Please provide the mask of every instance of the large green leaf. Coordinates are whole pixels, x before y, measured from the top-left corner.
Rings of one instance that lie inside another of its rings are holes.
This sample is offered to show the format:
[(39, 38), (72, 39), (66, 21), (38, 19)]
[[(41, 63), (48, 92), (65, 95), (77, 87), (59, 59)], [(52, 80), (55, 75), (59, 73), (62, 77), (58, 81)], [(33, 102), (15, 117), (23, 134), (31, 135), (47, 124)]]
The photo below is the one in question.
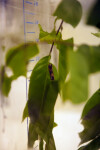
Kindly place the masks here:
[(79, 52), (83, 55), (87, 62), (87, 64), (89, 67), (89, 71), (90, 73), (94, 73), (100, 71), (100, 46), (95, 46), (81, 45), (78, 49)]
[(87, 23), (88, 25), (97, 26), (95, 27), (100, 28), (100, 14), (99, 16), (100, 12), (100, 0), (96, 0), (95, 4), (94, 4), (92, 9), (91, 10), (87, 19)]
[(67, 23), (71, 24), (73, 27), (76, 27), (80, 20), (82, 15), (82, 8), (80, 3), (76, 0), (62, 0), (58, 6), (55, 12), (54, 11), (54, 16), (57, 16), (59, 20), (60, 19), (61, 19)]
[(88, 67), (86, 62), (84, 58), (80, 53), (72, 51), (69, 51), (67, 55), (68, 68), (69, 72), (69, 77), (68, 81), (65, 82), (62, 87), (62, 94), (63, 100), (70, 100), (74, 103), (80, 103), (86, 100), (88, 95)]
[[(51, 80), (51, 79), (48, 66), (49, 65), (50, 57), (51, 56), (46, 56), (39, 60), (39, 61), (34, 68), (31, 75), (30, 80), (29, 88), (28, 101), (28, 112), (30, 119), (31, 122), (34, 126), (36, 133), (44, 140), (48, 143), (48, 141), (52, 134), (52, 130), (54, 125), (54, 111), (53, 113), (55, 103), (56, 101), (59, 89), (58, 86), (58, 78), (57, 71), (53, 64), (52, 63), (52, 68), (54, 76), (54, 80)], [(27, 106), (26, 105), (25, 111), (26, 113), (23, 114), (23, 118), (24, 120), (26, 116), (27, 118), (27, 112), (26, 110)]]
[(14, 48), (12, 48), (7, 52), (6, 57), (6, 66), (11, 68), (15, 77), (21, 76), (23, 76), (21, 75), (26, 76), (27, 70), (27, 66), (29, 59), (33, 57), (37, 54), (39, 53), (39, 51), (38, 47), (36, 43), (26, 43), (28, 44), (23, 44)]
[(79, 148), (78, 150), (99, 150), (100, 148), (100, 136), (99, 136), (93, 140), (88, 144), (86, 144), (86, 145)]
[[(30, 117), (32, 113), (32, 118), (34, 115), (35, 119), (38, 117), (38, 116), (40, 112), (41, 111), (46, 113), (50, 113), (54, 107), (55, 102), (57, 97), (58, 91), (58, 85), (57, 80), (52, 80), (51, 81), (49, 72), (48, 67), (50, 58), (51, 57), (47, 56), (43, 58), (36, 64), (36, 65), (33, 70), (32, 73), (30, 80), (29, 90), (28, 99), (28, 105), (29, 115)], [(55, 70), (53, 65), (54, 75), (55, 79), (57, 79), (57, 73), (56, 68)], [(48, 104), (50, 104), (49, 107), (48, 109)]]
[(40, 31), (39, 36), (39, 40), (43, 42), (48, 42), (46, 43), (50, 44), (54, 41), (58, 41), (61, 37), (61, 33), (59, 32), (57, 36), (57, 33), (54, 28), (53, 31), (49, 33), (49, 32), (43, 30), (40, 24), (39, 26)]

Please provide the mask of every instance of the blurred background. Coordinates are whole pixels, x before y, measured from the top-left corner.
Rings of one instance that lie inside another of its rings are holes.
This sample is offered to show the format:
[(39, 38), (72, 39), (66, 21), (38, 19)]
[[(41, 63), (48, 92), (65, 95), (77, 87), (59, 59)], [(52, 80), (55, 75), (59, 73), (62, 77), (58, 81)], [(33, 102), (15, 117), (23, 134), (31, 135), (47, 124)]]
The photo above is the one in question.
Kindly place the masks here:
[[(38, 35), (39, 33), (38, 24), (41, 24), (44, 30), (51, 31), (54, 26), (54, 19), (55, 19), (52, 15), (56, 7), (60, 0), (32, 0), (28, 1), (18, 0), (0, 0), (0, 65), (4, 64), (5, 59), (4, 58), (6, 51), (10, 48), (24, 42), (31, 41), (38, 41)], [(8, 98), (2, 97), (3, 101), (0, 100), (0, 150), (27, 150), (27, 122), (21, 123), (23, 110), (26, 102), (26, 80), (24, 77), (20, 77), (20, 78), (13, 82), (10, 94)], [(53, 130), (57, 150), (76, 150), (78, 145), (80, 141), (78, 134), (83, 128), (80, 124), (80, 119), (81, 113), (85, 103), (78, 105), (74, 105), (70, 102), (62, 103), (61, 99), (58, 96), (57, 102), (55, 108), (55, 121), (59, 125)], [(94, 4), (95, 0), (87, 0), (89, 1), (79, 0), (83, 8), (83, 16), (81, 21), (75, 29), (71, 26), (67, 24), (63, 24), (63, 29), (62, 33), (63, 35), (63, 39), (67, 39), (73, 37), (75, 44), (89, 44), (93, 45), (100, 44), (100, 39), (92, 35), (91, 32), (93, 33), (97, 32), (97, 29), (93, 27), (85, 25), (85, 20), (89, 10)], [(96, 74), (89, 76), (89, 97), (100, 87), (100, 74)], [(41, 52), (38, 57), (35, 58), (35, 63), (43, 56), (49, 53), (50, 45), (44, 44), (46, 45), (40, 44)], [(52, 56), (55, 66), (57, 61), (55, 47)], [(60, 22), (59, 20), (56, 26), (58, 27)], [(34, 64), (31, 64), (29, 67), (31, 68)], [(37, 146), (34, 150), (39, 150)], [(33, 24), (28, 22), (35, 22)], [(23, 6), (23, 1), (24, 3), (24, 9)]]

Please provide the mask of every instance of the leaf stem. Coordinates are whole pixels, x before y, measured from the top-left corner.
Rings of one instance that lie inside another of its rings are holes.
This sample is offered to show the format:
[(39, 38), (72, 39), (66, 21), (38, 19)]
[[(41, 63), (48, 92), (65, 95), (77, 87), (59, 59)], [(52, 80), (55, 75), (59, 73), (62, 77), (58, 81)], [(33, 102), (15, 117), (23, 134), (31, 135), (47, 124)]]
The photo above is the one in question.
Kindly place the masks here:
[[(58, 29), (56, 35), (57, 36), (62, 26), (63, 22), (63, 20), (62, 20)], [(52, 49), (53, 51), (54, 42), (53, 40), (53, 42), (50, 49), (49, 55), (51, 55)]]

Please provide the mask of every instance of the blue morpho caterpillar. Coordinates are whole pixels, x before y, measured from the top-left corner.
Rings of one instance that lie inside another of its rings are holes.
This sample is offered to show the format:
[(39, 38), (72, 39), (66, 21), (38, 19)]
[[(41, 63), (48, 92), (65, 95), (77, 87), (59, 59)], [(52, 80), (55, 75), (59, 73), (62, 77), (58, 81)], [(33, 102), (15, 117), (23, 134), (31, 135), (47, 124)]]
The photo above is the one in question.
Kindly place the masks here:
[(51, 80), (54, 80), (54, 76), (52, 68), (52, 64), (49, 64), (48, 67)]

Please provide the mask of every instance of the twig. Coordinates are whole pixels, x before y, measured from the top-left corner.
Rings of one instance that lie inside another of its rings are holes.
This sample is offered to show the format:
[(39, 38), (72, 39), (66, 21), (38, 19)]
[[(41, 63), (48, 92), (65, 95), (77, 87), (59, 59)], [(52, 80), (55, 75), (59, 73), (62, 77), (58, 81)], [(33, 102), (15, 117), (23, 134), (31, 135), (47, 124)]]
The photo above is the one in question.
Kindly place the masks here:
[[(63, 20), (62, 20), (60, 25), (57, 31), (56, 36), (57, 36), (62, 26), (63, 22)], [(52, 49), (53, 51), (54, 42), (53, 40), (53, 42), (50, 49), (49, 55), (51, 55)]]

